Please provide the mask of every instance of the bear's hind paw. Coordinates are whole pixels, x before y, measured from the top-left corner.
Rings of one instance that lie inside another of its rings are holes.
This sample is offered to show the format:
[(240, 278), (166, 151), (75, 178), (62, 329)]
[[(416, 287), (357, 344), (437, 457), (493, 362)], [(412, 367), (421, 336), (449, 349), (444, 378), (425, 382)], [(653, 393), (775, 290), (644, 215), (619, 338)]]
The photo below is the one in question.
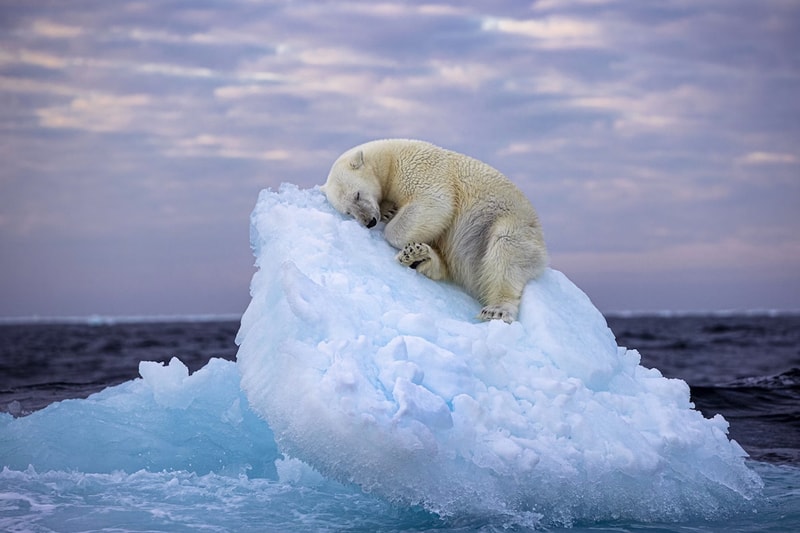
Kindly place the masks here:
[(482, 320), (494, 320), (498, 319), (510, 324), (516, 319), (516, 309), (507, 304), (502, 304), (500, 305), (490, 305), (483, 307), (478, 316)]

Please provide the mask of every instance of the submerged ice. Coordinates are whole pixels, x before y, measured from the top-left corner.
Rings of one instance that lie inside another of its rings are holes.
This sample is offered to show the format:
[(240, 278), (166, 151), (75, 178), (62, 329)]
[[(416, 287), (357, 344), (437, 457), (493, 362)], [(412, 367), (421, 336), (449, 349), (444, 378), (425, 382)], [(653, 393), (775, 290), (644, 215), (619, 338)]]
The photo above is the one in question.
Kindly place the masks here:
[[(81, 400), (67, 400), (22, 418), (0, 415), (0, 496), (8, 513), (0, 513), (0, 528), (84, 516), (88, 530), (107, 519), (107, 501), (117, 501), (116, 510), (145, 499), (131, 511), (144, 529), (165, 527), (191, 515), (194, 524), (246, 530), (256, 511), (277, 529), (298, 520), (325, 519), (327, 526), (361, 526), (391, 514), (385, 501), (399, 504), (406, 529), (416, 520), (433, 527), (420, 508), (462, 521), (477, 517), (484, 523), (558, 525), (604, 521), (653, 521), (716, 518), (738, 512), (760, 492), (761, 479), (745, 466), (743, 449), (727, 438), (727, 422), (720, 416), (706, 420), (691, 404), (687, 384), (641, 366), (638, 353), (618, 346), (602, 316), (583, 293), (562, 274), (552, 269), (526, 287), (518, 323), (478, 322), (479, 303), (453, 285), (430, 280), (397, 263), (379, 228), (368, 230), (333, 211), (319, 191), (286, 186), (278, 192), (263, 191), (251, 219), (251, 239), (258, 267), (251, 284), (252, 300), (242, 319), (237, 363), (215, 359), (193, 374), (176, 358), (166, 365), (143, 361), (139, 378)], [(98, 513), (83, 513), (97, 501)]]
[(518, 323), (476, 321), (480, 305), (457, 287), (428, 279), (396, 263), (378, 228), (370, 231), (334, 212), (319, 191), (285, 186), (279, 192), (263, 191), (251, 219), (251, 240), (259, 268), (251, 284), (252, 300), (242, 320), (237, 357), (244, 389), (252, 409), (270, 423), (280, 449), (329, 476), (398, 502), (421, 505), (440, 514), (530, 513), (555, 522), (620, 518), (641, 519), (676, 519), (713, 513), (754, 497), (761, 482), (744, 464), (744, 450), (727, 437), (727, 422), (720, 416), (707, 419), (691, 405), (688, 385), (641, 366), (638, 353), (618, 346), (602, 315), (582, 292), (562, 274), (552, 269), (526, 287)]

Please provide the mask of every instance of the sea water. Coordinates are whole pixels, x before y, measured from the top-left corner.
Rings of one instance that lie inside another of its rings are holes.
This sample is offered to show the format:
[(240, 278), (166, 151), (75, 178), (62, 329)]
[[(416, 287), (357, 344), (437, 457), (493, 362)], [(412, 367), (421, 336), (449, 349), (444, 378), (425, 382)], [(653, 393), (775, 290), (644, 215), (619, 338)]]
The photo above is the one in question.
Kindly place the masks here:
[(82, 400), (61, 401), (24, 417), (0, 417), (0, 527), (9, 530), (58, 531), (119, 530), (216, 531), (498, 529), (572, 528), (598, 530), (706, 529), (784, 531), (800, 525), (796, 467), (745, 461), (743, 448), (728, 438), (726, 420), (694, 410), (686, 383), (642, 366), (637, 352), (619, 347), (602, 316), (567, 278), (554, 270), (528, 287), (518, 324), (474, 321), (479, 305), (454, 286), (432, 282), (392, 262), (392, 251), (379, 236), (332, 212), (319, 192), (286, 188), (279, 193), (263, 192), (253, 216), (251, 236), (259, 267), (252, 284), (253, 299), (241, 323), (237, 363), (215, 358), (193, 373), (177, 358), (166, 364), (142, 361), (140, 376)]

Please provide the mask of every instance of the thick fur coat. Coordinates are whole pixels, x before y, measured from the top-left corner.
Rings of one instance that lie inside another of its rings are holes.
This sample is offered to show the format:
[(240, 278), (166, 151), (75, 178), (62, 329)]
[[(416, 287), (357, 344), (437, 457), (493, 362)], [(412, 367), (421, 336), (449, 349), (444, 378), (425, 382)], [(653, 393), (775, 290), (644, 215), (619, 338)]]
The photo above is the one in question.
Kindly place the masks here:
[(341, 213), (352, 216), (365, 226), (372, 229), (380, 220), (386, 221), (385, 239), (398, 250), (397, 260), (434, 280), (450, 280), (462, 286), (482, 303), (481, 319), (515, 320), (524, 286), (543, 271), (547, 263), (547, 254), (540, 224), (534, 208), (521, 191), (499, 171), (476, 159), (421, 141), (396, 139), (369, 142), (348, 150), (336, 160), (322, 189), (331, 204)]

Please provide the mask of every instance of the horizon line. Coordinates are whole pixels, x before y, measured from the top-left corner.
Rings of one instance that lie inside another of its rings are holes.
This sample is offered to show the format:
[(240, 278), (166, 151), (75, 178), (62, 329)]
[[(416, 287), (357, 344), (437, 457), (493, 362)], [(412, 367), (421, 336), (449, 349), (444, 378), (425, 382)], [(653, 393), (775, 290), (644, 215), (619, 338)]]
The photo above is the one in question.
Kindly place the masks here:
[[(64, 324), (98, 326), (123, 324), (184, 322), (228, 322), (241, 320), (243, 313), (203, 313), (193, 314), (171, 314), (103, 315), (99, 314), (79, 315), (44, 315), (0, 316), (0, 326), (21, 325), (53, 325)], [(656, 317), (660, 318), (691, 317), (762, 316), (771, 317), (800, 315), (800, 309), (776, 309), (755, 308), (749, 309), (687, 310), (624, 310), (600, 311), (605, 318), (625, 318)]]

